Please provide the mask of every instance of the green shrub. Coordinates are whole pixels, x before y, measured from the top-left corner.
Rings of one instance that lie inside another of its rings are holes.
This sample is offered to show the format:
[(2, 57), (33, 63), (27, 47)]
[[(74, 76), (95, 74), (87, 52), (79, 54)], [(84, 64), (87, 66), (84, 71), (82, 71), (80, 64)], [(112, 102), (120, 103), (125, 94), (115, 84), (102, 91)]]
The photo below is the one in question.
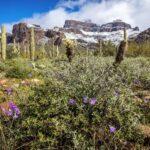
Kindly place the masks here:
[[(3, 128), (3, 134), (6, 140), (3, 140), (4, 145), (10, 145), (11, 149), (16, 149), (20, 147), (23, 149), (94, 149), (101, 149), (103, 148), (108, 149), (120, 149), (126, 146), (126, 149), (130, 149), (126, 143), (130, 143), (139, 145), (143, 143), (143, 138), (137, 128), (141, 120), (142, 112), (139, 108), (134, 99), (134, 94), (132, 90), (132, 85), (134, 84), (134, 80), (138, 80), (143, 83), (149, 83), (148, 73), (149, 63), (149, 59), (144, 58), (126, 59), (118, 68), (114, 68), (112, 64), (114, 59), (115, 58), (105, 57), (106, 58), (90, 56), (87, 60), (85, 57), (76, 58), (71, 64), (66, 61), (56, 60), (41, 60), (35, 63), (36, 70), (41, 77), (45, 82), (41, 85), (32, 87), (28, 93), (30, 94), (29, 98), (23, 99), (26, 89), (20, 90), (21, 88), (17, 91), (19, 96), (16, 99), (21, 110), (21, 117), (12, 122), (1, 119), (1, 125)], [(25, 67), (27, 62), (22, 60), (15, 60), (9, 63), (11, 67), (21, 62), (23, 69)], [(84, 96), (88, 97), (88, 103), (82, 100)], [(91, 103), (91, 98), (96, 98), (97, 101)], [(113, 132), (112, 131), (113, 126), (117, 130)]]
[(128, 50), (126, 55), (128, 56), (135, 57), (141, 56), (150, 57), (150, 41), (146, 41), (142, 43), (130, 42), (129, 45)]
[(103, 56), (106, 56), (104, 57), (109, 56), (114, 56), (116, 53), (117, 48), (116, 47), (111, 41), (109, 41), (102, 44), (102, 50)]
[(14, 59), (14, 60), (7, 63), (10, 65), (10, 69), (8, 69), (6, 73), (6, 77), (11, 78), (25, 79), (26, 78), (34, 77), (35, 73), (34, 66), (33, 64), (35, 63), (29, 62), (25, 61), (27, 60), (19, 59)]

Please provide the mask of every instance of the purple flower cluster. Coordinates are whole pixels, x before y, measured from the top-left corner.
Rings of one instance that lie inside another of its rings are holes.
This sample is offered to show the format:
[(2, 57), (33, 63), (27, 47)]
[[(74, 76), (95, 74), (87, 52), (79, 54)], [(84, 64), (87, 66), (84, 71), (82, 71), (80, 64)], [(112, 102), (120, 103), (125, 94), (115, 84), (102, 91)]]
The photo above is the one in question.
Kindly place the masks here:
[(76, 105), (76, 100), (72, 99), (69, 100), (69, 105)]
[(86, 97), (83, 97), (83, 103), (86, 104), (89, 102), (88, 97), (84, 96)]
[(7, 95), (11, 95), (13, 91), (13, 89), (11, 88), (6, 88), (5, 91), (7, 94)]
[(116, 128), (112, 126), (109, 127), (110, 133), (115, 133), (116, 132)]
[(95, 98), (91, 98), (89, 102), (91, 106), (92, 104), (92, 106), (96, 105), (97, 99)]
[(9, 110), (4, 109), (6, 108), (1, 107), (1, 109), (5, 115), (6, 115), (13, 118), (13, 119), (17, 119), (19, 117), (20, 113), (20, 111), (18, 107), (17, 108), (17, 104), (16, 106), (11, 100), (9, 103)]
[(83, 97), (83, 103), (86, 104), (90, 104), (92, 106), (96, 105), (97, 101), (97, 99), (95, 98), (88, 99), (88, 97)]

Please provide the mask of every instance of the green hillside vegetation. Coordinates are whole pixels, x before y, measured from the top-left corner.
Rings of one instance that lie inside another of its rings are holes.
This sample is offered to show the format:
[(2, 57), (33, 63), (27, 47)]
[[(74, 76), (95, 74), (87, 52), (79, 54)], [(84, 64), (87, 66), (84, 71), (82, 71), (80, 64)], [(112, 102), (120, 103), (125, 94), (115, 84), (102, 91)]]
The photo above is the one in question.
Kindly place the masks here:
[(150, 145), (150, 67), (150, 51), (148, 42), (138, 45), (135, 43), (129, 43), (128, 49), (125, 53), (126, 58), (117, 65), (114, 65), (117, 47), (110, 42), (104, 42), (100, 48), (99, 43), (96, 49), (90, 49), (77, 44), (73, 41), (64, 41), (58, 50), (57, 47), (52, 45), (36, 45), (34, 38), (34, 31), (32, 28), (30, 45), (22, 45), (15, 42), (11, 45), (6, 45), (6, 38), (4, 34), (1, 38), (1, 50), (0, 73), (0, 149), (4, 150), (27, 149), (64, 149), (68, 150), (73, 149), (82, 150), (91, 149), (89, 150), (106, 149), (110, 150), (117, 149), (148, 149)]

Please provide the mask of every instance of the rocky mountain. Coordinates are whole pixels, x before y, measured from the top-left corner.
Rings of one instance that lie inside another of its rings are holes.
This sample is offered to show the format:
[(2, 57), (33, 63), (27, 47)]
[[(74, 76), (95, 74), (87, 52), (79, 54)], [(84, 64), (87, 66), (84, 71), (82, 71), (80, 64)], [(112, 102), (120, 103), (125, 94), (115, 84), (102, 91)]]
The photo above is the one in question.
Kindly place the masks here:
[(27, 43), (29, 41), (30, 37), (30, 28), (33, 27), (34, 27), (35, 31), (35, 40), (38, 41), (40, 39), (44, 38), (45, 34), (44, 30), (40, 28), (42, 27), (35, 25), (29, 25), (25, 23), (18, 23), (20, 24), (15, 24), (13, 27), (12, 33), (13, 37), (16, 41), (18, 44), (18, 42), (21, 43)]
[(137, 27), (132, 27), (131, 25), (120, 20), (116, 20), (112, 22), (106, 24), (100, 25), (102, 26), (93, 23), (89, 21), (84, 22), (73, 20), (66, 20), (64, 26), (61, 28), (48, 29), (46, 30), (42, 29), (39, 25), (32, 25), (24, 23), (15, 24), (13, 27), (12, 34), (7, 34), (7, 39), (8, 43), (12, 43), (13, 39), (20, 43), (26, 43), (29, 41), (30, 37), (30, 28), (34, 26), (35, 32), (35, 37), (36, 43), (45, 43), (52, 39), (57, 39), (58, 37), (71, 39), (76, 40), (84, 45), (90, 43), (97, 43), (99, 39), (100, 40), (107, 41), (111, 41), (115, 44), (117, 45), (122, 39), (123, 41), (123, 29), (126, 28), (128, 33), (129, 39), (135, 40), (141, 42), (139, 41), (150, 39), (150, 29), (147, 30), (140, 33), (139, 28)]
[(129, 38), (133, 38), (137, 36), (140, 32), (138, 27), (136, 27), (132, 28), (132, 26), (120, 20), (116, 20), (112, 22), (105, 24), (101, 25), (101, 26), (94, 24), (90, 22), (84, 22), (72, 20), (66, 20), (65, 23), (63, 30), (62, 30), (67, 38), (72, 39), (73, 39), (87, 43), (97, 43), (98, 40), (102, 40), (107, 41), (109, 40), (116, 44), (118, 44), (122, 39), (123, 41), (123, 29), (126, 28), (128, 33)]
[(126, 23), (121, 20), (115, 20), (112, 22), (106, 24), (100, 25), (102, 26), (89, 22), (84, 22), (73, 20), (66, 20), (64, 26), (65, 29), (70, 29), (83, 30), (89, 32), (109, 32), (118, 31), (124, 29), (124, 28), (129, 29), (134, 29), (132, 30), (136, 31), (134, 30), (139, 31), (139, 28), (138, 27), (132, 28), (131, 25)]
[(148, 28), (148, 29), (142, 32), (138, 35), (137, 36), (135, 40), (136, 40), (136, 42), (140, 43), (138, 42), (150, 41), (150, 28)]
[(100, 30), (100, 26), (97, 25), (93, 23), (89, 22), (84, 22), (73, 20), (66, 20), (64, 26), (65, 29), (72, 29), (81, 30), (81, 29), (85, 31), (92, 32), (98, 32)]
[(58, 36), (62, 36), (62, 33), (51, 29), (46, 30), (42, 29), (39, 25), (33, 25), (24, 23), (14, 24), (12, 31), (12, 34), (8, 33), (7, 36), (7, 43), (13, 43), (13, 39), (15, 39), (16, 43), (28, 43), (30, 39), (30, 28), (33, 27), (34, 27), (35, 35), (35, 40), (37, 44), (43, 43), (47, 43), (49, 39), (53, 38), (57, 38)]

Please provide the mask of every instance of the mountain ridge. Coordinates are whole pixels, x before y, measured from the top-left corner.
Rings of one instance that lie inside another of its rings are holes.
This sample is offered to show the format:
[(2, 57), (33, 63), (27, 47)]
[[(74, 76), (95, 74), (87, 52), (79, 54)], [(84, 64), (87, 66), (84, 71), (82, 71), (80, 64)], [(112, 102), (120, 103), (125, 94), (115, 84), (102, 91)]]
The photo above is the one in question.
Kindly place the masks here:
[[(150, 32), (146, 32), (146, 30), (142, 32), (141, 33), (140, 31), (138, 27), (132, 27), (131, 25), (120, 20), (116, 20), (112, 22), (100, 25), (90, 22), (85, 22), (74, 20), (66, 20), (64, 25), (62, 28), (56, 27), (52, 29), (48, 29), (46, 30), (40, 27), (39, 25), (23, 23), (19, 23), (14, 25), (12, 30), (12, 34), (7, 34), (8, 36), (8, 43), (12, 43), (14, 41), (11, 39), (15, 39), (18, 43), (26, 42), (28, 41), (30, 36), (29, 29), (32, 27), (36, 28), (35, 29), (35, 38), (37, 43), (41, 42), (41, 41), (46, 43), (49, 39), (53, 37), (55, 38), (59, 36), (63, 38), (67, 38), (69, 39), (76, 40), (85, 44), (88, 43), (97, 43), (99, 39), (100, 40), (106, 41), (110, 41), (117, 45), (123, 40), (123, 29), (126, 28), (127, 30), (128, 35), (129, 39), (134, 39), (137, 41), (141, 41), (147, 39), (145, 40), (150, 39)], [(148, 38), (145, 38), (144, 34), (148, 35), (146, 37)], [(140, 33), (142, 34), (141, 36)]]

